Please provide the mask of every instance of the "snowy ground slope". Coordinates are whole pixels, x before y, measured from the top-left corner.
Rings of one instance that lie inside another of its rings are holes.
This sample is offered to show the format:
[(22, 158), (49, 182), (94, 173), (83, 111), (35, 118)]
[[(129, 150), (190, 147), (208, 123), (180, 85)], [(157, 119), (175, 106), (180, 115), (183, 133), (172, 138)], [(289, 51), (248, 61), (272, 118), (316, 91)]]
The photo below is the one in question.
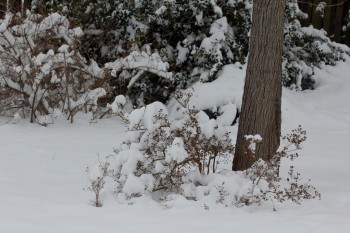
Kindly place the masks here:
[(247, 233), (264, 232), (297, 233), (301, 232), (316, 233), (350, 233), (350, 101), (350, 60), (335, 67), (327, 67), (325, 71), (316, 70), (318, 85), (317, 90), (299, 93), (284, 89), (283, 98), (283, 130), (287, 132), (301, 124), (307, 131), (309, 137), (301, 154), (301, 158), (296, 161), (296, 166), (305, 178), (311, 178), (313, 183), (322, 194), (322, 201), (306, 201), (301, 207), (287, 203), (279, 207), (277, 212), (273, 212), (270, 203), (260, 207), (232, 208), (218, 208), (207, 210), (200, 206), (179, 200), (172, 209), (164, 209), (146, 198), (142, 199), (133, 206), (119, 204), (109, 195), (103, 197), (105, 205), (101, 208), (92, 207), (89, 202), (94, 195), (82, 189), (87, 183), (85, 168), (96, 161), (98, 152), (102, 156), (112, 152), (112, 147), (121, 141), (125, 129), (118, 120), (110, 119), (91, 125), (83, 119), (70, 126), (67, 122), (59, 122), (46, 128), (28, 124), (23, 120), (18, 124), (7, 123), (8, 119), (0, 119), (0, 233), (77, 233), (142, 232), (146, 233), (171, 232), (202, 232), (243, 232)]

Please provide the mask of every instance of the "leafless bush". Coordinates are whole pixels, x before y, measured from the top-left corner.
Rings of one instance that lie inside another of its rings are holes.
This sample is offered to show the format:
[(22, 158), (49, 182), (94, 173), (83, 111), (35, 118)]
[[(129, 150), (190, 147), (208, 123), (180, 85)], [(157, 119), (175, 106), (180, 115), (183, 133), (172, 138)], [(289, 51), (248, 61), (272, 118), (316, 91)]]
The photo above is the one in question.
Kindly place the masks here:
[(89, 64), (80, 54), (77, 50), (77, 44), (82, 33), (81, 28), (70, 28), (69, 21), (64, 16), (54, 13), (46, 17), (36, 14), (28, 14), (24, 19), (19, 15), (15, 16), (8, 12), (4, 20), (0, 21), (1, 28), (0, 35), (0, 84), (5, 90), (11, 98), (7, 99), (1, 99), (1, 114), (13, 114), (21, 109), (22, 118), (28, 114), (31, 122), (44, 123), (39, 119), (43, 116), (52, 115), (56, 109), (66, 114), (67, 118), (73, 121), (73, 116), (79, 111), (96, 111), (97, 99), (107, 94), (103, 88), (95, 86), (96, 80), (103, 80), (103, 73), (92, 60)]
[(100, 196), (101, 192), (104, 187), (106, 180), (106, 178), (110, 176), (110, 175), (114, 171), (110, 169), (110, 164), (108, 161), (102, 162), (99, 161), (98, 168), (96, 172), (98, 173), (96, 174), (92, 174), (92, 172), (88, 166), (86, 170), (86, 171), (89, 176), (89, 186), (84, 190), (92, 191), (95, 195), (95, 199), (94, 204), (97, 208), (102, 206), (102, 204), (100, 200)]
[(294, 171), (294, 166), (290, 166), (287, 177), (283, 178), (280, 174), (281, 159), (288, 159), (292, 161), (299, 156), (298, 152), (302, 149), (302, 144), (306, 139), (306, 132), (300, 125), (298, 128), (292, 131), (292, 133), (282, 137), (286, 145), (279, 151), (275, 155), (270, 162), (259, 160), (250, 168), (243, 172), (252, 181), (252, 185), (249, 190), (248, 193), (240, 197), (237, 197), (238, 203), (247, 205), (256, 204), (260, 204), (264, 201), (271, 201), (284, 202), (289, 200), (300, 205), (303, 200), (312, 199), (320, 199), (321, 195), (313, 185), (309, 184), (310, 180), (306, 183), (301, 183), (301, 174)]

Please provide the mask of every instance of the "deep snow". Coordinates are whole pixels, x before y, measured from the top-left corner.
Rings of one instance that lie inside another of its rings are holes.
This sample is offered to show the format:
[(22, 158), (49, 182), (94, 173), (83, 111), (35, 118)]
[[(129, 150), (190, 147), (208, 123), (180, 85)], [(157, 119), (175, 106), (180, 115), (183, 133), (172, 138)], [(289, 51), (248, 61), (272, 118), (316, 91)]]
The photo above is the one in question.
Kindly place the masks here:
[(340, 63), (335, 67), (325, 67), (325, 70), (316, 70), (317, 89), (313, 91), (299, 92), (284, 89), (283, 98), (283, 131), (287, 132), (301, 124), (307, 131), (308, 138), (301, 153), (301, 157), (295, 161), (295, 165), (305, 179), (312, 178), (312, 183), (322, 193), (322, 200), (305, 201), (302, 206), (287, 203), (279, 206), (277, 212), (272, 211), (271, 204), (267, 203), (259, 207), (229, 208), (217, 207), (208, 211), (195, 203), (191, 204), (180, 199), (176, 200), (172, 209), (167, 209), (146, 198), (142, 198), (133, 205), (121, 205), (107, 191), (103, 195), (103, 208), (92, 207), (93, 193), (82, 190), (88, 183), (85, 170), (88, 165), (92, 165), (99, 158), (112, 153), (113, 147), (122, 141), (125, 128), (118, 119), (108, 119), (91, 124), (83, 115), (72, 125), (65, 121), (59, 121), (47, 127), (29, 124), (25, 118), (15, 125), (7, 118), (0, 118), (0, 233), (70, 233), (155, 232), (202, 232), (243, 232), (247, 233), (264, 232), (346, 233), (350, 232), (350, 106), (350, 60)]

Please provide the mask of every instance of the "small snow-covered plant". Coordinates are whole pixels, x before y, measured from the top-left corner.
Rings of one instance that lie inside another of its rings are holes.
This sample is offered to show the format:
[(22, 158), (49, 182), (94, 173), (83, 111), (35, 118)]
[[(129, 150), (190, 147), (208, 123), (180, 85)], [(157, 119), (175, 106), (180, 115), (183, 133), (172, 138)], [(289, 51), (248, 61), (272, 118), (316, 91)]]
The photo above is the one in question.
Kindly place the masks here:
[(222, 184), (218, 184), (214, 186), (217, 191), (218, 195), (217, 196), (216, 203), (224, 204), (226, 199), (228, 198), (226, 197), (230, 195), (229, 191), (225, 188), (225, 182), (220, 183)]
[(62, 112), (66, 114), (67, 118), (73, 121), (73, 116), (79, 111), (83, 110), (87, 112), (96, 110), (98, 99), (106, 94), (105, 89), (100, 87), (103, 85), (96, 85), (96, 81), (103, 79), (103, 73), (96, 63), (92, 60), (89, 65), (85, 58), (82, 57), (77, 49), (78, 38), (84, 33), (80, 28), (71, 28), (67, 18), (57, 13), (53, 13), (46, 17), (40, 15), (27, 12), (26, 18), (19, 15), (6, 14), (5, 18), (0, 21), (0, 83), (6, 90), (10, 92), (10, 99), (0, 102), (6, 106), (6, 109), (0, 107), (1, 111), (7, 111), (11, 113), (18, 112), (18, 108), (22, 109), (21, 113), (24, 116), (29, 115), (31, 123), (36, 122), (45, 124), (45, 116), (51, 116), (56, 112)]
[(86, 173), (88, 174), (89, 178), (89, 186), (85, 188), (85, 190), (93, 192), (95, 195), (94, 205), (97, 207), (101, 207), (103, 205), (102, 204), (100, 200), (100, 196), (101, 192), (104, 187), (106, 182), (106, 178), (110, 176), (110, 174), (114, 172), (112, 171), (110, 167), (110, 163), (106, 160), (107, 161), (101, 162), (99, 161), (97, 168), (92, 170), (88, 166), (86, 169)]
[(281, 176), (280, 173), (281, 160), (288, 159), (292, 161), (299, 156), (297, 152), (302, 149), (301, 145), (306, 139), (306, 131), (299, 126), (298, 128), (292, 131), (292, 133), (282, 137), (286, 144), (274, 156), (271, 161), (267, 161), (259, 160), (253, 164), (251, 168), (247, 169), (244, 173), (252, 182), (251, 186), (249, 187), (248, 192), (241, 196), (237, 196), (237, 203), (247, 205), (256, 204), (260, 205), (263, 201), (282, 202), (289, 200), (300, 205), (303, 200), (310, 199), (320, 198), (321, 194), (317, 191), (315, 187), (308, 183), (301, 183), (300, 173), (296, 173), (294, 170), (294, 166), (290, 166), (289, 170), (286, 177)]

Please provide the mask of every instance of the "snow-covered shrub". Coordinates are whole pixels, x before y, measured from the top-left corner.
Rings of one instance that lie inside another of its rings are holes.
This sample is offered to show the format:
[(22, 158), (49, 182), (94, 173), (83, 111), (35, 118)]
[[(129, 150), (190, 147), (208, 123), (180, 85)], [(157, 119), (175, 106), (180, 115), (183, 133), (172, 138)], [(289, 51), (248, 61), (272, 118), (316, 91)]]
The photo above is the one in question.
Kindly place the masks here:
[(89, 180), (90, 184), (89, 185), (85, 190), (93, 192), (95, 194), (94, 205), (94, 206), (99, 207), (103, 206), (102, 205), (100, 198), (101, 192), (105, 186), (106, 180), (112, 172), (114, 171), (109, 168), (110, 164), (107, 161), (103, 162), (99, 162), (97, 169), (93, 170), (91, 170), (88, 166), (86, 170), (86, 171), (89, 176)]
[[(157, 101), (166, 102), (171, 94), (178, 88), (185, 88), (200, 80), (205, 82), (215, 79), (217, 73), (225, 64), (245, 61), (248, 48), (248, 36), (250, 21), (251, 0), (239, 1), (198, 0), (174, 1), (163, 0), (159, 1), (150, 0), (134, 1), (117, 0), (97, 1), (87, 0), (83, 1), (58, 1), (58, 10), (68, 9), (67, 14), (76, 24), (81, 25), (84, 31), (81, 48), (84, 54), (95, 59), (102, 65), (107, 61), (112, 62), (124, 59), (136, 53), (140, 54), (145, 53), (149, 55), (158, 54), (161, 63), (168, 63), (167, 71), (172, 73), (172, 79), (164, 78), (156, 73), (147, 71), (140, 73), (138, 69), (133, 68), (116, 70), (110, 81), (115, 88), (115, 95), (124, 94), (130, 96), (136, 106), (140, 106)], [(135, 78), (138, 82), (132, 82)], [(85, 47), (89, 51), (84, 51)], [(147, 62), (147, 57), (143, 62)]]
[[(294, 166), (290, 166), (286, 177), (280, 175), (280, 171), (281, 161), (287, 159), (292, 161), (300, 155), (296, 152), (302, 149), (301, 145), (306, 139), (306, 131), (299, 126), (298, 128), (292, 131), (292, 133), (282, 137), (285, 145), (273, 156), (271, 161), (264, 161), (260, 159), (252, 165), (253, 166), (243, 172), (252, 182), (248, 189), (248, 192), (237, 197), (238, 202), (245, 205), (258, 204), (260, 205), (263, 201), (282, 202), (289, 200), (300, 205), (303, 200), (321, 198), (321, 194), (309, 182), (301, 183), (302, 178), (301, 178), (300, 173), (294, 171)], [(251, 143), (259, 143), (260, 138), (251, 140)]]
[(11, 115), (20, 109), (24, 118), (28, 113), (32, 122), (46, 123), (43, 117), (59, 112), (65, 113), (72, 122), (75, 114), (79, 111), (96, 111), (98, 97), (105, 95), (106, 91), (96, 82), (103, 79), (101, 70), (93, 60), (89, 63), (77, 50), (78, 39), (83, 33), (80, 28), (70, 28), (70, 24), (67, 18), (57, 13), (45, 17), (27, 12), (27, 17), (9, 14), (0, 22), (0, 83), (10, 94), (9, 99), (1, 100), (1, 110), (3, 114), (7, 109)]
[[(158, 52), (151, 53), (150, 49), (147, 45), (142, 51), (135, 51), (126, 57), (120, 58), (113, 62), (105, 64), (105, 68), (111, 71), (111, 75), (115, 81), (111, 84), (117, 88), (117, 93), (123, 93), (129, 96), (129, 98), (138, 99), (138, 98), (142, 92), (142, 97), (138, 103), (134, 102), (135, 105), (144, 105), (144, 101), (147, 103), (154, 101), (146, 97), (147, 93), (155, 91), (156, 92), (160, 91), (164, 93), (164, 89), (154, 89), (153, 82), (149, 82), (148, 77), (152, 77), (159, 83), (167, 82), (169, 83), (174, 80), (173, 74), (168, 71), (169, 67), (169, 63), (163, 61)], [(164, 94), (158, 94), (159, 98), (164, 97)], [(151, 95), (156, 95), (155, 92)], [(139, 86), (141, 82), (143, 85)]]
[[(115, 164), (114, 175), (115, 179), (118, 184), (116, 191), (118, 193), (122, 193), (128, 197), (142, 195), (146, 192), (153, 192), (160, 191), (163, 193), (172, 193), (170, 192), (182, 193), (186, 192), (185, 187), (195, 181), (195, 177), (201, 174), (206, 174), (215, 173), (219, 162), (224, 160), (229, 154), (233, 152), (233, 146), (227, 132), (224, 127), (220, 126), (213, 120), (211, 120), (202, 112), (197, 113), (194, 109), (189, 109), (184, 112), (184, 118), (178, 121), (169, 122), (167, 111), (164, 105), (159, 102), (156, 102), (140, 109), (135, 110), (128, 116), (129, 122), (129, 129), (125, 140), (119, 149), (115, 157)], [(134, 186), (135, 180), (137, 180), (138, 186)]]
[[(139, 196), (150, 196), (168, 206), (179, 198), (201, 202), (207, 209), (214, 205), (239, 206), (257, 204), (267, 201), (278, 202), (290, 201), (300, 204), (303, 199), (319, 198), (320, 194), (313, 186), (307, 183), (301, 183), (300, 173), (294, 173), (294, 167), (291, 166), (286, 177), (280, 174), (280, 168), (281, 160), (288, 158), (292, 160), (299, 155), (295, 152), (301, 149), (301, 144), (306, 140), (305, 131), (299, 128), (288, 135), (282, 138), (286, 143), (269, 162), (259, 160), (248, 170), (241, 172), (231, 172), (231, 164), (234, 148), (228, 133), (227, 128), (214, 119), (210, 119), (205, 113), (188, 107), (188, 95), (177, 95), (181, 108), (176, 117), (170, 117), (166, 108), (162, 103), (156, 102), (135, 110), (124, 116), (128, 121), (128, 129), (123, 142), (115, 151), (115, 155), (108, 157), (110, 163), (106, 169), (100, 163), (95, 167), (99, 174), (104, 174), (104, 170), (109, 170), (109, 177), (114, 180), (115, 191), (119, 201), (125, 201), (132, 204)], [(246, 137), (251, 143), (250, 149), (254, 151), (256, 143), (263, 140), (259, 135)], [(117, 106), (114, 110), (119, 112), (119, 102), (124, 102), (122, 97), (118, 97)]]
[[(217, 73), (224, 65), (238, 62), (245, 63), (248, 51), (249, 41), (249, 32), (251, 25), (252, 1), (248, 0), (237, 1), (201, 0), (172, 1), (164, 0), (158, 1), (150, 0), (134, 1), (116, 0), (96, 1), (86, 0), (82, 1), (64, 0), (55, 3), (57, 9), (83, 28), (84, 35), (81, 39), (82, 44), (79, 48), (85, 56), (96, 59), (99, 65), (110, 62), (107, 66), (114, 71), (110, 78), (110, 83), (114, 88), (114, 95), (128, 95), (135, 106), (140, 106), (157, 101), (166, 102), (174, 91), (191, 86), (194, 82), (210, 82), (217, 77)], [(331, 42), (324, 32), (310, 27), (306, 28), (301, 27), (299, 20), (308, 16), (299, 10), (296, 0), (287, 0), (284, 48), (283, 55), (283, 85), (296, 90), (314, 89), (313, 68), (325, 65), (332, 65), (343, 58), (343, 52), (350, 50), (344, 46)], [(136, 55), (146, 64), (150, 56), (157, 56), (161, 69), (157, 72), (150, 72), (131, 65), (123, 68), (114, 69), (111, 64), (125, 60)], [(165, 78), (160, 74), (164, 71), (170, 73), (172, 78)]]
[(340, 61), (344, 59), (344, 53), (350, 54), (350, 49), (346, 46), (332, 42), (327, 36), (325, 31), (316, 29), (311, 26), (307, 27), (301, 27), (299, 20), (309, 17), (299, 9), (298, 4), (296, 0), (287, 0), (286, 14), (287, 22), (285, 25), (285, 29), (283, 59), (283, 68), (282, 81), (284, 86), (289, 87), (296, 90), (313, 89), (315, 82), (313, 78), (313, 68), (317, 67), (321, 68), (325, 65), (335, 65), (337, 61)]

